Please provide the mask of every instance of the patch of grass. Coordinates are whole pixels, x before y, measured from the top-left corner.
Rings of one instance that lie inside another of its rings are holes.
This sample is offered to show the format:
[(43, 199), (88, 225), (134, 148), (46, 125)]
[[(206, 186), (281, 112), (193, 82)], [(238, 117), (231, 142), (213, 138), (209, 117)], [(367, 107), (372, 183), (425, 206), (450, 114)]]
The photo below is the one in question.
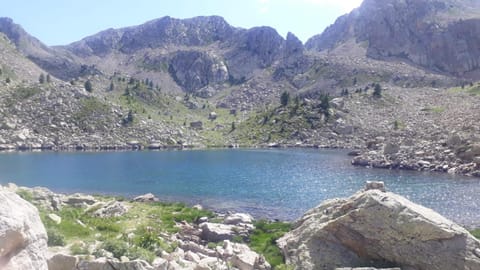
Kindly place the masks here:
[(106, 104), (93, 97), (89, 97), (87, 98), (83, 98), (80, 102), (80, 109), (73, 114), (73, 119), (75, 119), (78, 124), (82, 129), (86, 129), (89, 123), (96, 126), (102, 126), (106, 120), (105, 118), (109, 115), (110, 107)]
[(47, 244), (49, 246), (63, 246), (66, 244), (65, 239), (65, 237), (56, 230), (51, 228), (48, 228), (47, 231), (47, 235), (48, 239)]
[(422, 111), (430, 112), (435, 113), (441, 113), (445, 111), (445, 108), (439, 106), (436, 106), (432, 107), (427, 107), (422, 109)]
[(119, 258), (122, 256), (128, 255), (127, 254), (129, 248), (128, 245), (125, 241), (117, 239), (109, 239), (105, 241), (104, 241), (101, 247), (105, 250), (111, 252), (115, 258)]
[(88, 246), (83, 243), (77, 243), (79, 242), (72, 244), (70, 247), (70, 251), (72, 255), (86, 255), (90, 254), (89, 249), (88, 251)]
[(36, 88), (30, 87), (20, 86), (16, 88), (15, 88), (13, 93), (12, 96), (17, 100), (24, 100), (29, 98), (35, 95), (40, 92), (40, 90)]
[(269, 222), (264, 220), (260, 220), (255, 222), (255, 229), (252, 234), (250, 238), (250, 247), (255, 251), (265, 256), (266, 260), (274, 267), (284, 264), (284, 259), (282, 254), (280, 250), (276, 244), (276, 240), (283, 236), (287, 232), (291, 229), (291, 224), (282, 222)]
[(20, 189), (16, 191), (17, 195), (18, 195), (23, 199), (31, 203), (33, 203), (33, 194), (29, 191)]
[(471, 234), (475, 237), (480, 240), (480, 228), (478, 229), (474, 229), (476, 230), (471, 231)]

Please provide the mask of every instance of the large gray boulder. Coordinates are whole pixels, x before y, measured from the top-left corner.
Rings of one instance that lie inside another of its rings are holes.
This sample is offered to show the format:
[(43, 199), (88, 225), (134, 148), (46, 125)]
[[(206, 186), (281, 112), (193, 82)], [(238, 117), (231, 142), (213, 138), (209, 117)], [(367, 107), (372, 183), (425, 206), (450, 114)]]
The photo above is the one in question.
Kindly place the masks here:
[(5, 270), (47, 270), (46, 252), (47, 250), (47, 235), (36, 208), (13, 192), (8, 191), (0, 187), (0, 269)]
[(480, 242), (471, 235), (463, 228), (430, 209), (416, 204), (399, 195), (374, 189), (359, 192), (347, 199), (336, 199), (327, 201), (306, 213), (295, 225), (293, 230), (277, 241), (282, 250), (288, 263), (295, 265), (297, 269), (334, 269), (340, 267), (362, 267), (369, 266), (378, 268), (397, 267), (410, 270), (440, 270), (463, 269), (469, 270), (480, 269)]

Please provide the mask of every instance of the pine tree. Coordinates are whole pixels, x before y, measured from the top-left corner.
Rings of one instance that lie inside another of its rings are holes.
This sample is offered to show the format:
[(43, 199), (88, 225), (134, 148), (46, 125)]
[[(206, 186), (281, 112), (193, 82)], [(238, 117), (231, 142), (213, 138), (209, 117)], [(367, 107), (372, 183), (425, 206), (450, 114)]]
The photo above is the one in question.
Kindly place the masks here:
[(109, 89), (111, 91), (115, 90), (114, 89), (114, 85), (113, 80), (110, 84)]
[(50, 74), (47, 74), (46, 77), (46, 82), (49, 83), (51, 82), (51, 78)]
[(382, 89), (380, 85), (381, 84), (376, 83), (374, 86), (374, 90), (372, 95), (377, 98), (380, 98), (382, 95)]
[(45, 76), (42, 72), (42, 74), (40, 74), (39, 78), (39, 82), (40, 84), (44, 84), (45, 82)]
[(290, 100), (290, 94), (288, 92), (284, 91), (281, 95), (280, 100), (281, 104), (283, 107), (287, 106)]
[(84, 87), (87, 92), (91, 92), (93, 91), (93, 87), (91, 81), (89, 80), (87, 80), (84, 85)]

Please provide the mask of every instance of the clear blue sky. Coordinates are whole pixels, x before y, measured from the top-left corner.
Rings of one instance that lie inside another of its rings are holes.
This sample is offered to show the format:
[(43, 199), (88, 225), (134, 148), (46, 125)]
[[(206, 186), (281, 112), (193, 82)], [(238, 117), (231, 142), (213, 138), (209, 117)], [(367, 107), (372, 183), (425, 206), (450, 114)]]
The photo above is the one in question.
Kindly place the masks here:
[(361, 0), (132, 0), (43, 0), (39, 1), (31, 0), (9, 0), (3, 2), (0, 12), (0, 17), (9, 17), (22, 26), (28, 32), (48, 45), (62, 45), (70, 43), (108, 28), (117, 28), (141, 24), (147, 21), (165, 16), (170, 16), (176, 18), (188, 18), (196, 16), (219, 15), (223, 17), (233, 26), (247, 28), (255, 26), (272, 26), (284, 37), (288, 31), (292, 32), (305, 42), (309, 37), (320, 33), (339, 16), (349, 12), (354, 8), (360, 5)]

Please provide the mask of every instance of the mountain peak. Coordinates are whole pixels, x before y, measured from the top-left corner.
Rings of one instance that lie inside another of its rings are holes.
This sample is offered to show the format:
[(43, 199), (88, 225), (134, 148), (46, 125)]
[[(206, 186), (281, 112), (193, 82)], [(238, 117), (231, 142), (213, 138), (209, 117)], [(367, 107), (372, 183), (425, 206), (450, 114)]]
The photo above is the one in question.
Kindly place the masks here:
[(320, 35), (315, 36), (307, 41), (306, 48), (321, 51), (328, 50), (333, 51), (340, 45), (353, 40), (359, 46), (366, 48), (366, 56), (376, 59), (401, 59), (431, 69), (457, 75), (464, 75), (480, 67), (480, 51), (477, 46), (480, 42), (480, 1), (469, 0), (365, 0), (360, 7), (350, 13), (339, 18)]

